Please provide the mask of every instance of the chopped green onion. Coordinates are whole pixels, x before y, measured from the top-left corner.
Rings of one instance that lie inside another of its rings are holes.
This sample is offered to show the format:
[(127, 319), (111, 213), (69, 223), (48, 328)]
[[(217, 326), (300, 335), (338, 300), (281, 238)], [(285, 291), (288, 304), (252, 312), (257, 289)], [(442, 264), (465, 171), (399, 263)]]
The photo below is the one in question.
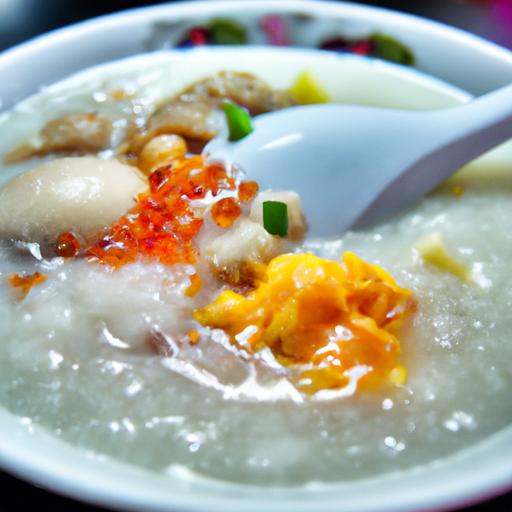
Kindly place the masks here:
[(391, 36), (379, 33), (375, 33), (369, 38), (375, 46), (374, 53), (373, 51), (374, 56), (390, 61), (406, 65), (413, 65), (415, 61), (414, 55), (409, 48)]
[(210, 34), (214, 44), (223, 45), (241, 45), (247, 43), (247, 37), (245, 28), (239, 24), (229, 19), (221, 18), (216, 18), (209, 23)]
[(226, 116), (229, 132), (229, 140), (233, 142), (242, 139), (253, 131), (251, 117), (247, 111), (241, 107), (230, 101), (225, 101), (223, 105), (223, 109)]
[(282, 237), (286, 237), (288, 233), (288, 211), (287, 204), (279, 201), (265, 201), (262, 203), (263, 213), (263, 225), (266, 231), (273, 235), (277, 235)]

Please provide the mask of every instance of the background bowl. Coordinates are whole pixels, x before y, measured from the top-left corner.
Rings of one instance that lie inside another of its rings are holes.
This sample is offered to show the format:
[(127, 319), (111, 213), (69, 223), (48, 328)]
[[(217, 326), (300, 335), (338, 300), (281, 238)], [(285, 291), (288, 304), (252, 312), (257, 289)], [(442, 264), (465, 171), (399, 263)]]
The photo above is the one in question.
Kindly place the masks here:
[[(0, 462), (5, 469), (43, 486), (83, 500), (112, 507), (134, 510), (196, 510), (223, 511), (308, 510), (383, 511), (438, 509), (464, 505), (500, 492), (512, 485), (512, 429), (507, 429), (472, 447), (449, 458), (402, 473), (387, 474), (381, 477), (320, 487), (312, 485), (297, 489), (264, 489), (205, 480), (188, 479), (186, 472), (175, 479), (150, 473), (117, 463), (94, 454), (86, 454), (60, 442), (35, 426), (0, 410)], [(87, 67), (143, 52), (162, 49), (182, 42), (190, 27), (207, 22), (211, 17), (220, 16), (238, 19), (249, 25), (250, 42), (260, 44), (265, 41), (259, 27), (259, 20), (269, 14), (280, 14), (296, 21), (288, 43), (295, 45), (314, 47), (324, 38), (338, 36), (358, 39), (378, 30), (392, 35), (410, 47), (416, 56), (418, 69), (475, 94), (480, 94), (512, 82), (512, 53), (459, 30), (414, 17), (383, 10), (348, 4), (304, 1), (216, 1), (175, 4), (134, 10), (89, 21), (36, 39), (6, 52), (0, 56), (0, 73), (5, 78), (0, 84), (0, 98), (3, 110), (46, 85)]]

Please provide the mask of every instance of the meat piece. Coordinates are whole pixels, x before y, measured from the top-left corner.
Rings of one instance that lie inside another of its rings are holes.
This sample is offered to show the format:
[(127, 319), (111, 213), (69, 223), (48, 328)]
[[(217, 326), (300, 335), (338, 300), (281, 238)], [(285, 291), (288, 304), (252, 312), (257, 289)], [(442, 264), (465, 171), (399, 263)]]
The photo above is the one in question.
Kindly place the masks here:
[(234, 291), (242, 295), (246, 295), (256, 288), (259, 282), (263, 281), (265, 267), (263, 264), (253, 263), (241, 263), (235, 266), (232, 266), (219, 269), (215, 269), (217, 272), (217, 279), (228, 286)]
[[(207, 141), (214, 137), (221, 129), (224, 121), (224, 116), (221, 110), (222, 103), (226, 98), (245, 107), (254, 115), (290, 106), (294, 103), (286, 91), (273, 91), (265, 82), (251, 74), (238, 72), (221, 72), (216, 75), (197, 82), (160, 106), (150, 117), (147, 123), (145, 140), (160, 134), (178, 134), (189, 140)], [(140, 140), (130, 144), (130, 151), (137, 154), (141, 145)]]
[(252, 115), (256, 115), (267, 112), (288, 107), (292, 105), (293, 101), (286, 91), (274, 91), (261, 79), (249, 73), (226, 71), (221, 72), (198, 83), (193, 87), (193, 91), (197, 94), (202, 94), (219, 100), (228, 99), (238, 104), (247, 108)]
[(271, 235), (259, 224), (243, 217), (234, 227), (217, 238), (207, 247), (206, 252), (220, 280), (228, 284), (239, 292), (244, 293), (253, 287), (260, 273), (261, 263), (265, 263), (285, 250), (283, 239)]
[(193, 139), (207, 141), (214, 137), (217, 132), (222, 128), (222, 117), (214, 111), (218, 103), (210, 98), (194, 94), (184, 94), (178, 98), (173, 99), (163, 105), (149, 118), (147, 128), (151, 136), (162, 134), (175, 134), (180, 135), (188, 139)]
[(95, 113), (79, 113), (56, 119), (48, 123), (41, 131), (41, 136), (47, 149), (48, 153), (60, 152), (61, 153), (95, 153), (109, 146), (112, 127), (111, 122), (107, 119)]
[(109, 146), (112, 132), (112, 125), (111, 121), (95, 113), (78, 113), (51, 120), (42, 128), (36, 141), (31, 144), (25, 144), (8, 153), (4, 160), (8, 165), (35, 157), (39, 157), (51, 154), (87, 154), (96, 153)]

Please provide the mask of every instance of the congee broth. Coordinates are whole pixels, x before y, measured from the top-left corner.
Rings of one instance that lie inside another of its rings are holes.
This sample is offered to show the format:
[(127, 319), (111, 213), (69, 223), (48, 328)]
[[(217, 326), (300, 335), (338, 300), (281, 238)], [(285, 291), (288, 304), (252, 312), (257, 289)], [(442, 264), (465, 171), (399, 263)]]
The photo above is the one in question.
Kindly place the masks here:
[[(331, 240), (310, 237), (296, 192), (260, 189), (240, 169), (202, 158), (202, 146), (218, 133), (235, 139), (246, 135), (251, 116), (320, 98), (348, 102), (365, 90), (365, 102), (396, 106), (401, 100), (420, 109), (450, 104), (434, 82), (411, 79), (406, 72), (353, 57), (326, 58), (308, 53), (307, 60), (276, 56), (272, 64), (251, 51), (235, 65), (224, 52), (147, 55), (90, 70), (39, 92), (1, 117), (0, 260), (0, 404), (25, 422), (38, 424), (69, 444), (179, 479), (184, 467), (192, 474), (234, 482), (286, 486), (357, 479), (428, 463), (463, 449), (511, 424), (512, 345), (510, 341), (512, 293), (505, 284), (512, 252), (508, 215), (512, 208), (512, 182), (507, 169), (463, 171), (415, 206), (365, 231), (352, 231)], [(371, 77), (383, 83), (380, 93)]]

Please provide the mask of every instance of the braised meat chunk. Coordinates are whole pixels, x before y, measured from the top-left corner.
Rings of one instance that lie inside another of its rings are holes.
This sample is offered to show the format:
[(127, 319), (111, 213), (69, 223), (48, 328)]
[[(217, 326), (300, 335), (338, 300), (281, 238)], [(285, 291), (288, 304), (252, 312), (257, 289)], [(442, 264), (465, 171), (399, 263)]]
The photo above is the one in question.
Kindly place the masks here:
[(16, 163), (36, 157), (45, 156), (49, 154), (66, 154), (73, 155), (94, 154), (106, 148), (110, 145), (112, 129), (112, 124), (110, 120), (95, 113), (72, 114), (49, 121), (40, 131), (38, 137), (29, 143), (21, 145), (7, 154), (5, 158), (5, 163), (10, 164)]

